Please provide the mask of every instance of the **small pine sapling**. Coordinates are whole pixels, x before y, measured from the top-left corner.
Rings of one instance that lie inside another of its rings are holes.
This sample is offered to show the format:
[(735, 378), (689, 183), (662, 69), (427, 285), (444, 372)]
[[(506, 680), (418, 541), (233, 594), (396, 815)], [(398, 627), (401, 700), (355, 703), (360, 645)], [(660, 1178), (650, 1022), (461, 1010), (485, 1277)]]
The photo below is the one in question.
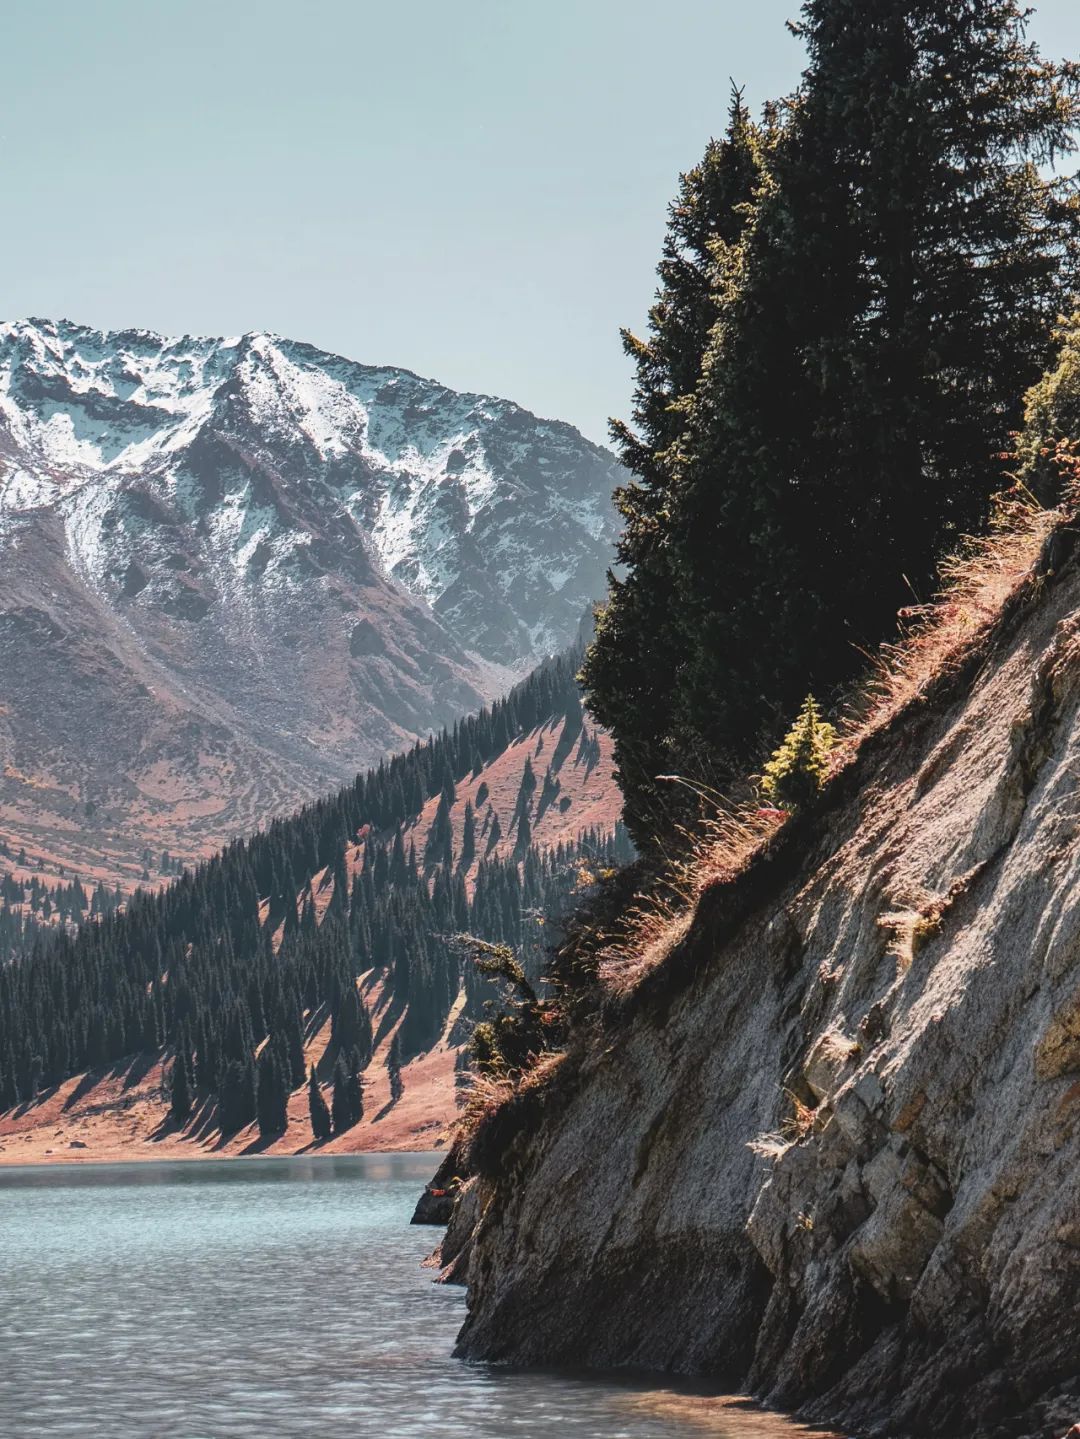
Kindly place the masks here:
[(763, 797), (780, 808), (792, 810), (813, 800), (820, 791), (827, 775), (828, 757), (836, 742), (836, 728), (822, 718), (815, 699), (810, 694), (804, 702), (796, 720), (764, 769), (760, 786)]

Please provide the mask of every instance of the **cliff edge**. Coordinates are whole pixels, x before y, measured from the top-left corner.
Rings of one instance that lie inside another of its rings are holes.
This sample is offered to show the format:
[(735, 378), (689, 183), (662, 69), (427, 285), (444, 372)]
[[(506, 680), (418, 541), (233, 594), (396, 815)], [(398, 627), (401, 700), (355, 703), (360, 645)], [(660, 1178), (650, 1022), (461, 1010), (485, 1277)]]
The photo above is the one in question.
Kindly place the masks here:
[(705, 1375), (859, 1435), (1027, 1436), (1060, 1434), (1080, 1418), (1080, 570), (1070, 530), (1034, 537), (1030, 562), (981, 634), (860, 746), (812, 811), (789, 821), (737, 879), (706, 885), (666, 954), (548, 1067), (547, 1079), (503, 1108), (497, 1162), (481, 1161), (452, 1222), (443, 1257), (470, 1288), (461, 1355), (517, 1363), (639, 1367)]

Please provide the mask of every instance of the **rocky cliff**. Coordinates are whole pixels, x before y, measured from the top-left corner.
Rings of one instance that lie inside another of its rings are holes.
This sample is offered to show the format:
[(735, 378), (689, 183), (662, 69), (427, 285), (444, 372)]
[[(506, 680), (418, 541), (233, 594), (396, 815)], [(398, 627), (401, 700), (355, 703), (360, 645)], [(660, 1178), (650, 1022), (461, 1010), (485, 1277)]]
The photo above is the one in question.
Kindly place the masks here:
[(401, 369), (361, 365), (273, 335), (168, 339), (143, 330), (103, 333), (63, 321), (33, 320), (0, 327), (0, 837), (88, 873), (138, 879), (142, 846), (192, 857), (292, 806), (504, 692), (511, 676), (572, 641), (587, 605), (602, 592), (614, 531), (615, 460), (565, 424), (539, 419), (505, 400), (457, 393)]
[(447, 1235), (443, 1258), (469, 1285), (469, 1315), (459, 1343), (462, 1355), (520, 1363), (642, 1367), (705, 1375), (858, 1435), (1060, 1435), (1080, 1417), (1080, 572), (1068, 532), (1034, 545), (997, 615), (859, 749), (833, 779), (816, 810), (788, 822), (737, 879), (708, 884), (663, 956), (530, 1090), (520, 1092), (498, 1117), (498, 1145), (488, 1144)]

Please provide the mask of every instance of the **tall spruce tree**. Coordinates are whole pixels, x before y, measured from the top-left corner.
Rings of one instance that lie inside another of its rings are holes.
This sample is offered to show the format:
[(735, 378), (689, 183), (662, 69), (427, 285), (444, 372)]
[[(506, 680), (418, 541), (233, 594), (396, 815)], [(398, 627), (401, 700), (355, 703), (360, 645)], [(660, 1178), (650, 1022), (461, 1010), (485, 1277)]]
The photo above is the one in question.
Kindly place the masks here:
[[(957, 5), (954, 0), (808, 0), (801, 14), (809, 66), (767, 151), (752, 216), (736, 244), (715, 250), (716, 317), (655, 532), (674, 579), (674, 596), (634, 564), (611, 622), (658, 594), (674, 618), (661, 673), (671, 700), (647, 704), (590, 657), (586, 673), (594, 712), (613, 727), (620, 757), (645, 733), (640, 757), (647, 770), (697, 767), (702, 755), (718, 757), (721, 776), (740, 768), (757, 741), (811, 686), (824, 691), (856, 670), (860, 649), (889, 634), (898, 604), (932, 586), (935, 557), (960, 531), (982, 522), (1026, 387), (1045, 365), (1051, 321), (1074, 274), (1077, 208), (1068, 183), (1046, 179), (1039, 166), (1070, 150), (1078, 110), (1076, 69), (1046, 64), (1024, 37), (1025, 11), (1013, 0)], [(647, 799), (629, 786), (631, 822), (639, 839), (647, 838)]]
[(590, 709), (614, 734), (618, 777), (626, 802), (627, 822), (637, 842), (647, 844), (656, 826), (660, 796), (654, 776), (671, 765), (672, 718), (681, 650), (676, 629), (677, 584), (672, 562), (670, 516), (679, 446), (723, 294), (718, 258), (740, 242), (760, 179), (766, 136), (751, 120), (740, 91), (733, 91), (724, 139), (711, 141), (700, 163), (680, 177), (678, 196), (672, 204), (658, 273), (660, 282), (644, 340), (624, 329), (622, 342), (637, 371), (632, 424), (612, 421), (612, 437), (633, 480), (615, 492), (615, 502), (624, 522), (616, 554), (624, 576), (608, 575), (608, 600), (598, 617), (596, 636), (587, 654), (582, 676)]
[(390, 1047), (387, 1060), (387, 1066), (391, 1098), (391, 1102), (397, 1102), (402, 1096), (404, 1087), (401, 1072), (402, 1048), (399, 1029), (394, 1035)]
[(277, 1043), (271, 1038), (260, 1053), (256, 1069), (257, 1082), (256, 1091), (256, 1112), (260, 1134), (265, 1139), (280, 1135), (288, 1127), (288, 1106), (287, 1059), (283, 1056)]
[(224, 1065), (219, 1090), (219, 1121), (222, 1134), (232, 1134), (247, 1125), (256, 1117), (254, 1065), (249, 1055), (245, 1060), (231, 1059)]
[(308, 1088), (309, 1110), (313, 1137), (316, 1142), (324, 1142), (331, 1137), (332, 1129), (330, 1111), (322, 1094), (314, 1065), (311, 1066)]
[(183, 1051), (178, 1051), (174, 1060), (171, 1073), (170, 1100), (170, 1113), (174, 1123), (181, 1128), (190, 1116), (192, 1105), (187, 1057)]
[(334, 1134), (341, 1134), (360, 1121), (363, 1112), (361, 1082), (355, 1063), (347, 1062), (343, 1056), (339, 1056), (335, 1065), (331, 1109)]

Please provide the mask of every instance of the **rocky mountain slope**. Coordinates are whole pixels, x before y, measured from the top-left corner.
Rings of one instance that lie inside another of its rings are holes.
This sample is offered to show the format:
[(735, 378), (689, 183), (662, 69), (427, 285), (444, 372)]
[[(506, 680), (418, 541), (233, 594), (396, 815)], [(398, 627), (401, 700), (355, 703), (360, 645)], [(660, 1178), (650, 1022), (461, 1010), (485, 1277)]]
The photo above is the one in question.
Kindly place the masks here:
[(364, 366), (268, 334), (229, 339), (168, 339), (143, 331), (104, 333), (39, 319), (0, 327), (0, 836), (95, 876), (137, 878), (144, 845), (190, 857), (313, 794), (505, 690), (508, 676), (572, 640), (586, 606), (602, 591), (614, 527), (610, 498), (618, 470), (611, 457), (565, 424), (540, 420), (506, 401), (456, 393), (402, 370)]
[(1059, 1436), (1080, 1418), (1080, 944), (1080, 822), (1080, 567), (1074, 534), (1064, 527), (1044, 541), (1037, 527), (1009, 561), (1017, 566), (996, 619), (958, 601), (944, 617), (959, 639), (946, 666), (916, 685), (891, 722), (866, 733), (815, 809), (786, 823), (740, 874), (714, 879), (631, 984), (613, 986), (597, 1022), (495, 1115), (443, 1250), (470, 1288), (462, 1354), (512, 1362), (626, 1365), (707, 1375), (858, 1435)]

